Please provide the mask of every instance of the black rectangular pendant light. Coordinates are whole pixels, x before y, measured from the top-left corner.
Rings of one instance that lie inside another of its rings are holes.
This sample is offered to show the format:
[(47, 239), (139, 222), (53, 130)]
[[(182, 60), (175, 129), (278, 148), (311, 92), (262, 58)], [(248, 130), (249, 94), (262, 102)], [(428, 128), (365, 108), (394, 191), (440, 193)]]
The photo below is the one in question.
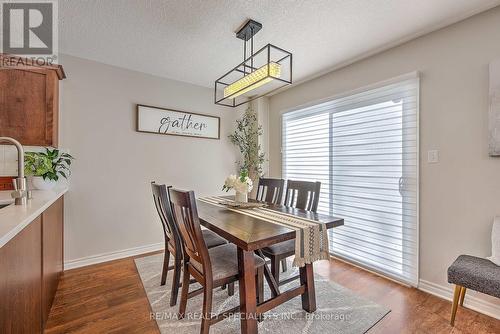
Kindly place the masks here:
[[(215, 104), (234, 107), (247, 103), (257, 98), (267, 95), (280, 88), (292, 83), (292, 53), (271, 44), (267, 44), (256, 52), (253, 49), (253, 37), (262, 28), (262, 24), (253, 20), (248, 20), (236, 34), (236, 37), (244, 41), (244, 58), (243, 62), (239, 64), (215, 81)], [(247, 58), (246, 44), (250, 39), (250, 56)]]

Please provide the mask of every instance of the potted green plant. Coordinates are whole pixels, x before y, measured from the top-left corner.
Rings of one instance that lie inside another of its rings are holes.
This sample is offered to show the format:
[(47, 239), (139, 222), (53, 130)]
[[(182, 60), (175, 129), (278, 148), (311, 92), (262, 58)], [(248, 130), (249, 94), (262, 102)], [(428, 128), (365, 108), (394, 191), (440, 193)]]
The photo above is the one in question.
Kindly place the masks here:
[(32, 177), (32, 183), (35, 188), (41, 190), (49, 190), (54, 187), (61, 176), (66, 179), (71, 174), (70, 169), (71, 163), (74, 159), (69, 153), (63, 153), (56, 149), (45, 148), (45, 152), (25, 152), (24, 161), (25, 159), (25, 174)]

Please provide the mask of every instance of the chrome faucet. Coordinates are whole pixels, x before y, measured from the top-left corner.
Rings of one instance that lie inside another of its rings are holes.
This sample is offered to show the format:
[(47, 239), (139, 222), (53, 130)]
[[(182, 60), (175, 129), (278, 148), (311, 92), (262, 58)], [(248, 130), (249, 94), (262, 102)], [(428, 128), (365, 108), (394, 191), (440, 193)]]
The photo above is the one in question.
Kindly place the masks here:
[(11, 195), (15, 200), (15, 205), (26, 205), (27, 201), (27, 188), (26, 179), (24, 173), (24, 150), (21, 144), (16, 140), (12, 138), (8, 137), (0, 137), (0, 142), (9, 142), (16, 146), (18, 155), (18, 174), (17, 178), (13, 180), (14, 190)]

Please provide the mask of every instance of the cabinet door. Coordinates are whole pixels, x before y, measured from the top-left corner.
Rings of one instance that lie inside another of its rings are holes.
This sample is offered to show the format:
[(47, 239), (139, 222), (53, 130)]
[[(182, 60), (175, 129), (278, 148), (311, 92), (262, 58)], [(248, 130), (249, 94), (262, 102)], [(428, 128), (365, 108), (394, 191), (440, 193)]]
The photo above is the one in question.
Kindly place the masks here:
[(0, 333), (4, 334), (35, 333), (42, 333), (41, 314), (41, 258), (40, 254), (41, 246), (41, 217), (38, 217), (26, 227), (16, 236), (0, 249)]
[(47, 320), (58, 285), (61, 274), (63, 270), (63, 197), (61, 197), (42, 213), (42, 256), (43, 260), (42, 271), (43, 278), (42, 285), (42, 308), (43, 326)]
[(18, 139), (23, 145), (38, 146), (57, 146), (58, 108), (58, 81), (55, 73), (34, 70), (30, 71), (26, 70), (10, 69), (0, 71), (0, 112), (0, 136), (6, 136)]

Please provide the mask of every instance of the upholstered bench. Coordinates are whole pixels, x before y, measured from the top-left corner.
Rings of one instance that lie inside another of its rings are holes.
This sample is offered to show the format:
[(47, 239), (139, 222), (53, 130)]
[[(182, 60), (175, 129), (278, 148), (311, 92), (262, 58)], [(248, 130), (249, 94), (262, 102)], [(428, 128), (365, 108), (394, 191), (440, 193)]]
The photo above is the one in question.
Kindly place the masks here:
[(466, 290), (469, 289), (500, 298), (500, 266), (495, 265), (494, 263), (486, 259), (476, 257), (467, 255), (460, 255), (448, 269), (448, 282), (456, 285), (454, 295), (451, 318), (451, 325), (453, 326), (458, 305), (463, 306)]

